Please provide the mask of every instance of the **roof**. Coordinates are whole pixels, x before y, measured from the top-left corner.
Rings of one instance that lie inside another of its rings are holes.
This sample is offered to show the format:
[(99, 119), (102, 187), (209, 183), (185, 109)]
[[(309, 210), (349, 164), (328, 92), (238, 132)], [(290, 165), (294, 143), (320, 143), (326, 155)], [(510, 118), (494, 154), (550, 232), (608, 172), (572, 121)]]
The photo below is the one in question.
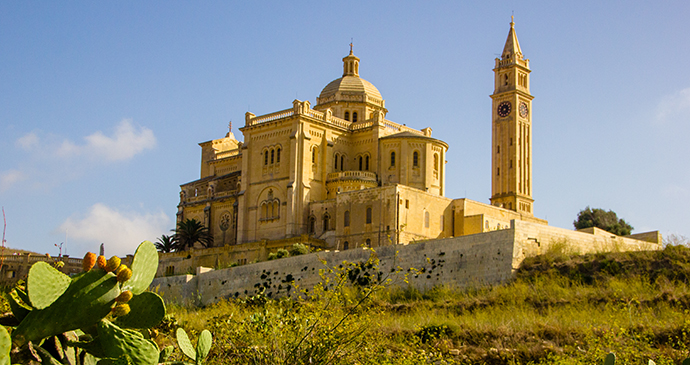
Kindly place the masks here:
[(446, 148), (448, 147), (447, 143), (438, 139), (415, 133), (407, 131), (403, 131), (405, 132), (401, 132), (383, 137), (379, 138), (382, 139), (388, 139), (409, 138), (422, 139), (440, 143), (446, 146)]
[(357, 76), (351, 76), (347, 75), (332, 81), (324, 88), (319, 96), (321, 98), (329, 97), (335, 94), (339, 91), (346, 94), (366, 94), (377, 99), (384, 100), (377, 88), (369, 82)]

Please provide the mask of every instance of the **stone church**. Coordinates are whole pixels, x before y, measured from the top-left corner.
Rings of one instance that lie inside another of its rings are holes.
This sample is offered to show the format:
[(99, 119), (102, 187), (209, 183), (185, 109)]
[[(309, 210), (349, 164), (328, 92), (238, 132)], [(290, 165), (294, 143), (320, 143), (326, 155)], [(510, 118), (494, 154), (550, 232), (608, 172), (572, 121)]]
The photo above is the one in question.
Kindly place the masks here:
[(207, 226), (214, 238), (214, 247), (245, 247), (227, 258), (241, 262), (260, 260), (268, 251), (289, 246), (290, 242), (305, 242), (324, 249), (336, 250), (410, 243), (416, 241), (460, 236), (509, 228), (511, 219), (546, 225), (547, 221), (533, 217), (532, 180), (532, 102), (529, 61), (523, 56), (512, 20), (508, 36), (500, 58), (495, 59), (493, 100), (491, 117), (492, 133), (492, 194), (489, 205), (466, 199), (445, 198), (447, 143), (432, 136), (431, 127), (418, 130), (388, 120), (384, 98), (377, 88), (360, 76), (360, 59), (351, 51), (343, 60), (343, 75), (324, 86), (314, 105), (307, 101), (294, 100), (289, 108), (264, 115), (246, 113), (244, 126), (239, 129), (243, 135), (243, 141), (238, 140), (231, 131), (224, 137), (201, 143), (201, 171), (199, 179), (182, 185), (176, 220), (197, 219)]

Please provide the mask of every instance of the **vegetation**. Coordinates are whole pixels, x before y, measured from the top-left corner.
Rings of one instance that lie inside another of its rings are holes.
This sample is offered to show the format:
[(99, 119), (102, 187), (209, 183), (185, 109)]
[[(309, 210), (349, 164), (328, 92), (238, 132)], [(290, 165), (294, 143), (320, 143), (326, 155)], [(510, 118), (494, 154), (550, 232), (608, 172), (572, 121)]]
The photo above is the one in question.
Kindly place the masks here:
[(279, 249), (275, 252), (269, 253), (268, 258), (269, 262), (271, 260), (279, 259), (284, 257), (304, 255), (309, 253), (310, 251), (309, 247), (301, 243), (296, 243), (291, 246), (289, 250), (283, 248)]
[(581, 229), (593, 227), (599, 228), (620, 236), (624, 236), (629, 235), (634, 228), (622, 219), (618, 219), (616, 213), (610, 210), (608, 211), (598, 208), (592, 209), (588, 206), (583, 210), (579, 212), (577, 218), (573, 223), (576, 229)]
[(196, 243), (200, 243), (204, 247), (211, 247), (213, 243), (213, 237), (210, 233), (207, 227), (206, 227), (200, 222), (195, 219), (186, 219), (178, 224), (176, 229), (174, 231), (175, 250), (185, 250), (189, 248), (193, 248)]
[[(617, 355), (616, 363), (647, 364), (650, 359), (659, 364), (678, 364), (690, 354), (690, 248), (669, 245), (663, 251), (598, 254), (572, 256), (556, 251), (526, 261), (514, 281), (506, 285), (459, 290), (442, 287), (423, 293), (411, 288), (383, 288), (384, 283), (379, 275), (372, 275), (370, 281), (348, 278), (355, 266), (351, 265), (335, 279), (327, 280), (301, 299), (270, 299), (260, 296), (239, 300), (227, 300), (201, 309), (173, 308), (171, 320), (193, 333), (199, 333), (203, 327), (210, 329), (216, 339), (207, 359), (210, 364), (357, 364), (601, 364), (609, 352)], [(173, 330), (160, 327), (159, 343), (172, 342)], [(376, 270), (372, 265), (356, 265), (357, 269)], [(352, 282), (366, 284), (359, 286), (343, 285)]]
[(161, 236), (155, 244), (156, 249), (161, 252), (166, 253), (172, 252), (175, 251), (176, 247), (175, 240), (175, 236), (173, 235), (161, 235)]
[(109, 260), (89, 252), (83, 259), (83, 273), (71, 278), (44, 262), (36, 262), (30, 269), (26, 283), (21, 282), (15, 287), (5, 291), (0, 304), (3, 314), (0, 319), (0, 365), (12, 364), (125, 365), (186, 364), (203, 365), (213, 340), (210, 332), (202, 331), (195, 349), (184, 330), (179, 328), (176, 337), (179, 348), (192, 362), (166, 362), (174, 350), (171, 345), (160, 351), (158, 345), (154, 340), (158, 332), (150, 327), (159, 325), (166, 317), (166, 309), (161, 297), (147, 290), (158, 268), (158, 257), (154, 244), (145, 240), (137, 249), (130, 268), (121, 263), (120, 257), (113, 256)]

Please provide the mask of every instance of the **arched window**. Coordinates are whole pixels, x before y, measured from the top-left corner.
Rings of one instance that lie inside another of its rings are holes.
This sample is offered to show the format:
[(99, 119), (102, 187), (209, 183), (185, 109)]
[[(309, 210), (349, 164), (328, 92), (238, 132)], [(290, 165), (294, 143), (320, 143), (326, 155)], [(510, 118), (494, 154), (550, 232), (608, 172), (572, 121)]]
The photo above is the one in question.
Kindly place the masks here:
[(349, 227), (350, 225), (350, 213), (349, 211), (345, 211), (344, 216), (344, 227)]
[(309, 216), (308, 221), (308, 233), (311, 234), (315, 233), (315, 226), (316, 218), (313, 216)]
[(267, 204), (263, 203), (261, 206), (261, 217), (259, 218), (266, 218), (268, 217)]
[(338, 171), (339, 155), (337, 154), (335, 154), (334, 159), (334, 170), (337, 171)]
[(371, 224), (372, 222), (372, 209), (371, 207), (367, 207), (366, 212), (366, 222), (367, 224)]
[(272, 148), (270, 152), (271, 159), (270, 157), (270, 162), (272, 165), (275, 161), (274, 156), (275, 158), (274, 154), (275, 156), (275, 152)]
[(323, 229), (324, 231), (328, 231), (330, 229), (329, 224), (330, 226), (330, 216), (327, 212), (323, 217)]
[(353, 112), (352, 115), (353, 123), (356, 123), (358, 118), (357, 119), (358, 115), (357, 117), (357, 112)]
[(343, 250), (348, 250), (349, 248), (349, 242), (347, 241), (345, 241), (343, 245)]
[(429, 228), (430, 222), (430, 215), (428, 211), (425, 211), (424, 214), (424, 222), (425, 228)]
[(390, 166), (393, 167), (395, 166), (395, 152), (391, 152), (390, 157)]
[(268, 151), (265, 151), (264, 156), (264, 165), (268, 165)]
[(419, 154), (416, 150), (414, 153), (413, 151), (413, 167), (418, 167), (419, 165)]
[(366, 156), (365, 159), (365, 169), (363, 170), (368, 171), (369, 169), (369, 156)]
[(438, 170), (439, 156), (438, 154), (434, 154), (434, 164), (433, 166), (434, 170)]
[(361, 171), (363, 167), (363, 159), (361, 155), (358, 159), (359, 163), (359, 170)]
[(346, 111), (344, 114), (344, 119), (347, 121), (351, 120), (350, 119), (350, 115), (349, 111)]
[(317, 149), (315, 146), (312, 150), (312, 163), (314, 163), (315, 165), (317, 158), (317, 153), (318, 155)]
[(497, 154), (500, 154), (500, 145), (497, 145)]
[(280, 163), (280, 160), (281, 148), (277, 148), (276, 151), (276, 163)]
[(371, 239), (366, 239), (366, 245), (367, 247), (371, 247)]
[(345, 171), (345, 161), (344, 156), (339, 157), (341, 158), (340, 162), (341, 170)]
[(276, 200), (274, 200), (272, 204), (272, 213), (271, 217), (274, 218), (276, 218), (280, 216), (279, 211), (279, 202)]

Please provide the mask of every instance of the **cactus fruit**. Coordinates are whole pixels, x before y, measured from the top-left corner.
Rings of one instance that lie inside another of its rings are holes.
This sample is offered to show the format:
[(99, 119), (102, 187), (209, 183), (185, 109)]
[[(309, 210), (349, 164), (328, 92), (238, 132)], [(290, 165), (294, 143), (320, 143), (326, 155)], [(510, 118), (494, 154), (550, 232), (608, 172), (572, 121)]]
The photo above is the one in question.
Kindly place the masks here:
[(162, 298), (155, 293), (149, 292), (145, 292), (135, 296), (127, 303), (132, 311), (129, 315), (118, 317), (114, 323), (121, 327), (140, 329), (155, 327), (164, 319), (166, 310)]
[(125, 303), (118, 303), (112, 310), (111, 312), (115, 317), (119, 317), (124, 316), (130, 313), (131, 310), (129, 305)]
[(100, 254), (97, 258), (97, 264), (99, 268), (105, 270), (105, 269), (107, 265), (107, 261), (105, 257), (101, 255)]
[(117, 274), (117, 281), (121, 283), (123, 283), (129, 280), (132, 276), (132, 270), (128, 268), (126, 268), (122, 270)]
[(116, 256), (112, 256), (107, 262), (105, 270), (108, 272), (112, 272), (116, 270), (120, 265), (121, 264), (121, 260), (120, 258)]
[(121, 271), (127, 268), (129, 268), (124, 264), (122, 264), (114, 271), (115, 275), (119, 274)]
[(133, 296), (132, 292), (127, 290), (128, 291), (124, 291), (116, 298), (116, 302), (121, 303), (126, 303), (131, 300)]
[(65, 292), (70, 285), (71, 279), (66, 275), (62, 273), (47, 263), (39, 261), (30, 268), (27, 280), (27, 292), (32, 306), (37, 309), (43, 309), (49, 306)]

